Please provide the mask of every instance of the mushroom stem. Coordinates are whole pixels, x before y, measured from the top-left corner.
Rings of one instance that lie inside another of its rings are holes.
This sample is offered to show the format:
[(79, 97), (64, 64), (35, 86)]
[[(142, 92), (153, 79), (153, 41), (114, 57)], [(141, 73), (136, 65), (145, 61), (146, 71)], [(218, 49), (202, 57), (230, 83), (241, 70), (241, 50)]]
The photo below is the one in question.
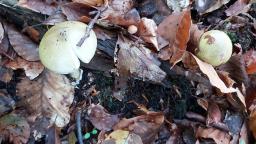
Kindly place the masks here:
[(82, 80), (83, 70), (79, 68), (79, 69), (74, 70), (74, 71), (69, 74), (71, 77), (75, 79), (75, 82), (72, 83), (72, 85), (77, 85), (81, 82), (79, 81)]

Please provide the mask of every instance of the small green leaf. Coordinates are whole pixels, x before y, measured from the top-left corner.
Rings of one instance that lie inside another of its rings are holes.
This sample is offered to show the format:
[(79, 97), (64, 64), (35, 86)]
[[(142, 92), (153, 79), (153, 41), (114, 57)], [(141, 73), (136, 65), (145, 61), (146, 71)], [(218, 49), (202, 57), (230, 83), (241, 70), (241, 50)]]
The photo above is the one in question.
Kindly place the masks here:
[(84, 139), (89, 139), (91, 135), (90, 133), (86, 133), (84, 136)]
[(94, 135), (96, 135), (98, 133), (96, 129), (94, 129), (90, 132)]

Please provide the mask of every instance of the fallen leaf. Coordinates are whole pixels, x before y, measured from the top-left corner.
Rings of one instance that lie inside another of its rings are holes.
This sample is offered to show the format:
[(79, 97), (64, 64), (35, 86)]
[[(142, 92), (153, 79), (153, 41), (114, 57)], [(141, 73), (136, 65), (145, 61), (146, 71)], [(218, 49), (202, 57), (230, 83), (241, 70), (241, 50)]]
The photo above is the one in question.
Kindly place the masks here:
[(140, 16), (138, 11), (134, 8), (134, 4), (133, 0), (113, 0), (109, 2), (109, 6), (107, 10), (104, 11), (101, 15), (102, 18), (107, 20), (111, 23), (118, 25), (125, 26), (136, 25), (138, 24), (140, 20)]
[(225, 84), (228, 88), (232, 87), (235, 83), (235, 81), (229, 77), (229, 73), (225, 71), (217, 71), (217, 73), (220, 78)]
[(0, 118), (0, 136), (2, 140), (10, 143), (19, 144), (23, 144), (27, 143), (30, 135), (30, 127), (28, 123), (24, 117), (16, 115), (17, 114), (11, 113), (9, 114), (4, 116)]
[(23, 31), (35, 42), (39, 42), (40, 40), (40, 35), (39, 31), (32, 27), (33, 26), (27, 26), (29, 27), (25, 27), (22, 31)]
[(32, 62), (25, 60), (19, 57), (16, 57), (14, 61), (9, 60), (5, 65), (5, 66), (14, 70), (21, 69), (23, 69), (24, 70), (27, 77), (31, 80), (32, 80), (38, 76), (43, 72), (44, 68), (44, 66), (38, 61), (37, 63), (36, 61)]
[(0, 72), (0, 81), (2, 81), (6, 83), (10, 82), (12, 79), (14, 73), (12, 69), (7, 68), (3, 67), (1, 67)]
[(114, 126), (114, 130), (120, 129), (124, 130), (128, 130), (140, 136), (144, 144), (145, 143), (150, 143), (154, 141), (156, 137), (156, 135), (159, 131), (160, 128), (164, 121), (164, 117), (163, 113), (159, 112), (147, 112), (147, 114), (143, 115), (128, 119), (122, 119), (119, 123)]
[(244, 59), (246, 68), (246, 72), (249, 74), (254, 74), (256, 71), (256, 52), (254, 50), (251, 50), (247, 51), (247, 52), (243, 54)]
[(48, 127), (47, 133), (46, 144), (60, 144), (61, 142), (60, 143), (59, 133), (60, 133), (54, 125), (52, 126), (49, 128)]
[(209, 102), (208, 105), (207, 114), (206, 125), (210, 125), (214, 123), (218, 123), (221, 122), (222, 115), (219, 107), (216, 103), (212, 102)]
[(87, 5), (80, 3), (70, 2), (72, 3), (68, 3), (61, 6), (61, 9), (63, 13), (67, 18), (70, 21), (75, 21), (79, 20), (82, 16), (86, 16), (90, 17), (89, 12), (94, 11), (92, 10), (96, 10), (92, 8)]
[(57, 74), (49, 71), (45, 71), (37, 80), (31, 81), (25, 78), (21, 82), (17, 84), (17, 95), (21, 97), (22, 101), (21, 102), (27, 109), (30, 114), (30, 116), (34, 116), (36, 119), (39, 115), (45, 117), (49, 119), (50, 124), (54, 124), (58, 127), (63, 127), (69, 123), (70, 116), (69, 113), (69, 107), (72, 103), (74, 95), (74, 87), (70, 83), (68, 79), (63, 75)]
[(72, 2), (82, 3), (93, 7), (99, 7), (103, 5), (104, 4), (104, 0), (72, 0)]
[(231, 138), (231, 136), (227, 133), (217, 129), (213, 128), (205, 128), (199, 127), (197, 130), (196, 134), (196, 138), (210, 138), (214, 140), (217, 144), (228, 144), (230, 142)]
[(219, 70), (225, 71), (229, 73), (230, 77), (234, 80), (240, 85), (244, 84), (247, 88), (249, 84), (249, 79), (246, 70), (245, 61), (243, 55), (239, 54), (238, 54), (231, 56), (231, 57), (228, 62), (218, 67)]
[(8, 93), (3, 91), (2, 89), (0, 92), (0, 116), (3, 116), (4, 114), (8, 114), (7, 113), (12, 111), (13, 110), (14, 110), (16, 102), (15, 104), (15, 102), (9, 95), (8, 97)]
[(122, 144), (143, 144), (141, 139), (140, 136), (137, 135), (133, 133), (128, 132), (130, 131), (118, 130), (116, 130), (114, 131), (108, 135), (106, 139), (101, 143), (103, 144), (107, 144), (111, 143)]
[(39, 60), (38, 45), (36, 44), (30, 39), (26, 36), (22, 34), (18, 31), (12, 26), (8, 26), (7, 29), (8, 38), (9, 38), (11, 44), (14, 49), (18, 54), (19, 55), (23, 58), (29, 61), (37, 61)]
[[(115, 51), (117, 52), (116, 57), (116, 65), (119, 75), (120, 80), (119, 84), (121, 84), (119, 88), (121, 88), (126, 85), (126, 80), (127, 80), (129, 76), (134, 76), (141, 79), (154, 82), (157, 83), (161, 83), (161, 81), (165, 78), (166, 74), (164, 71), (159, 68), (160, 63), (149, 49), (146, 48), (142, 45), (138, 45), (134, 42), (128, 39), (123, 36), (119, 36), (118, 39), (116, 46), (116, 50)], [(123, 95), (118, 93), (115, 96), (117, 99), (122, 100)]]
[(56, 25), (54, 24), (62, 22), (67, 21), (67, 19), (65, 15), (61, 12), (58, 12), (54, 14), (49, 16), (47, 19), (42, 22), (43, 24), (48, 25)]
[(43, 14), (50, 15), (54, 13), (57, 9), (57, 6), (50, 3), (45, 2), (40, 0), (19, 0), (18, 4), (16, 5), (27, 8), (32, 10)]
[(14, 52), (13, 48), (11, 48), (9, 40), (7, 35), (5, 32), (5, 35), (0, 44), (0, 54), (8, 58), (9, 59), (13, 60), (17, 55), (15, 51)]
[(190, 0), (178, 0), (180, 1), (174, 0), (166, 0), (166, 2), (169, 8), (173, 10), (175, 12), (180, 12), (184, 9), (188, 7), (190, 3)]
[(225, 12), (227, 16), (237, 15), (242, 12), (246, 12), (251, 8), (246, 4), (248, 4), (250, 0), (237, 0), (236, 2), (227, 9), (226, 8)]
[(151, 19), (149, 19), (144, 17), (142, 18), (141, 19), (141, 20), (138, 25), (139, 35), (145, 42), (152, 43), (156, 49), (158, 52), (159, 50), (157, 38), (156, 32), (157, 28), (157, 26), (155, 22)]
[(201, 37), (204, 32), (204, 30), (201, 30), (199, 29), (197, 24), (192, 24), (190, 30), (190, 38), (188, 44), (187, 51), (194, 53), (198, 47), (199, 43)]
[(198, 12), (202, 14), (211, 12), (218, 9), (229, 2), (231, 0), (195, 0), (196, 8)]
[(101, 105), (97, 105), (91, 104), (89, 108), (88, 109), (88, 113), (87, 111), (89, 118), (90, 121), (97, 129), (106, 131), (110, 131), (115, 124), (119, 122), (119, 119), (117, 115), (112, 115), (107, 112)]
[(99, 27), (94, 27), (93, 29), (96, 35), (97, 39), (100, 39), (104, 41), (108, 39), (110, 39), (114, 37), (114, 34), (111, 32)]
[(206, 74), (209, 79), (211, 84), (216, 87), (223, 93), (228, 93), (237, 92), (237, 89), (230, 87), (232, 88), (228, 88), (225, 84), (220, 78), (215, 70), (212, 65), (209, 64), (202, 61), (192, 54), (191, 55), (193, 56), (197, 63), (201, 71), (205, 74)]
[(174, 66), (177, 62), (181, 61), (183, 56), (186, 51), (187, 44), (189, 40), (190, 36), (191, 19), (190, 12), (189, 10), (186, 10), (180, 13), (174, 13), (166, 18), (160, 23), (158, 27), (157, 32), (160, 36), (169, 41), (169, 47), (165, 48), (160, 51), (159, 56), (161, 59), (166, 60), (170, 59), (170, 63)]

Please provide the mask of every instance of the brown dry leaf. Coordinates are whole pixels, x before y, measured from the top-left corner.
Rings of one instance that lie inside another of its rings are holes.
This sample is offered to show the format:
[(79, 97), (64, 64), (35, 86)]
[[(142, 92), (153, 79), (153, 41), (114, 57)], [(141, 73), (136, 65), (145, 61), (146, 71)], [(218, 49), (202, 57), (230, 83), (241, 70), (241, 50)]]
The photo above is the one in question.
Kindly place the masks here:
[(157, 32), (160, 36), (169, 41), (169, 47), (165, 48), (160, 51), (159, 57), (164, 60), (170, 59), (170, 64), (171, 62), (174, 66), (177, 62), (181, 61), (183, 56), (186, 51), (187, 44), (189, 40), (190, 36), (191, 19), (190, 12), (189, 10), (186, 10), (180, 13), (174, 13), (163, 20), (158, 27)]
[[(132, 75), (132, 76), (157, 83), (161, 83), (161, 81), (165, 78), (166, 74), (164, 71), (159, 68), (160, 63), (149, 49), (146, 48), (142, 45), (138, 45), (134, 42), (128, 39), (123, 36), (119, 36), (118, 39), (116, 46), (116, 50), (114, 51), (118, 52), (116, 58), (116, 65), (119, 75), (120, 81), (121, 87), (125, 86), (127, 78)], [(123, 95), (118, 93), (115, 97), (119, 99), (120, 100), (122, 100)]]
[(0, 72), (0, 81), (2, 81), (6, 83), (10, 82), (12, 78), (14, 73), (12, 69), (7, 68), (3, 67), (1, 67)]
[(31, 116), (35, 117), (42, 116), (49, 119), (50, 124), (54, 124), (58, 127), (63, 127), (69, 123), (70, 116), (69, 113), (69, 107), (72, 103), (74, 95), (74, 86), (72, 86), (67, 78), (63, 75), (57, 74), (46, 70), (37, 80), (31, 81), (25, 78), (17, 85), (17, 95), (21, 96), (22, 101), (21, 102), (27, 109)]
[(160, 50), (158, 46), (157, 36), (156, 34), (157, 26), (155, 22), (153, 21), (155, 20), (150, 19), (143, 17), (145, 18), (141, 18), (141, 20), (139, 24), (138, 25), (139, 36), (142, 37), (142, 38), (145, 42), (152, 43), (158, 52)]
[(27, 143), (30, 135), (30, 127), (28, 123), (24, 117), (16, 115), (17, 114), (11, 113), (0, 118), (0, 134), (1, 142), (3, 142), (3, 141), (15, 144), (23, 144)]
[(47, 134), (46, 143), (44, 144), (61, 144), (60, 139), (59, 137), (60, 133), (57, 128), (53, 125), (53, 127), (52, 125), (49, 129), (48, 127)]
[(105, 108), (100, 105), (97, 105), (91, 104), (89, 108), (88, 109), (88, 114), (90, 122), (94, 125), (97, 129), (106, 131), (110, 131), (114, 125), (120, 121), (117, 115), (112, 115), (107, 112)]
[(221, 118), (222, 116), (219, 106), (214, 102), (209, 102), (208, 105), (209, 103), (208, 108), (208, 110), (206, 122), (207, 125), (210, 125), (214, 123), (218, 123), (221, 122)]
[(191, 52), (195, 52), (199, 44), (200, 39), (202, 35), (204, 32), (204, 30), (201, 30), (199, 29), (197, 24), (192, 24), (190, 30), (190, 39), (189, 41), (187, 50)]
[(15, 101), (8, 95), (7, 91), (1, 90), (0, 93), (0, 116), (2, 116), (12, 111), (13, 110), (14, 110), (16, 102), (15, 104)]
[(57, 6), (53, 3), (54, 4), (50, 3), (49, 3), (39, 0), (19, 0), (18, 4), (16, 5), (27, 8), (32, 10), (43, 14), (50, 15), (54, 13), (57, 9)]
[(103, 5), (104, 4), (104, 0), (72, 0), (72, 2), (82, 3), (93, 7), (99, 7)]
[(107, 10), (102, 13), (101, 17), (110, 21), (110, 23), (111, 23), (124, 26), (136, 25), (138, 24), (140, 20), (140, 16), (138, 11), (134, 8), (134, 4), (133, 0), (113, 0), (109, 2), (109, 6)]
[(217, 73), (220, 78), (225, 84), (228, 88), (232, 87), (234, 85), (235, 81), (229, 77), (229, 73), (225, 71), (217, 71)]
[(228, 16), (237, 15), (242, 12), (246, 12), (251, 8), (246, 4), (248, 4), (250, 0), (238, 0), (226, 10), (225, 11), (226, 15)]
[(29, 27), (25, 27), (22, 31), (23, 31), (35, 42), (39, 42), (40, 40), (40, 35), (39, 31), (32, 27), (33, 26), (27, 26)]
[(206, 74), (209, 79), (211, 84), (219, 89), (223, 93), (228, 93), (237, 92), (237, 89), (230, 87), (232, 88), (228, 88), (225, 84), (220, 78), (215, 70), (212, 65), (209, 64), (202, 61), (192, 54), (191, 55), (193, 56), (197, 63), (201, 71), (205, 74)]
[(125, 130), (127, 130), (136, 134), (140, 136), (144, 144), (145, 143), (150, 143), (154, 141), (156, 137), (156, 135), (159, 131), (160, 128), (164, 121), (164, 117), (163, 113), (159, 112), (147, 112), (147, 114), (143, 115), (128, 119), (122, 119), (118, 124), (114, 126), (114, 130), (120, 129)]
[(229, 144), (230, 140), (231, 140), (231, 136), (227, 133), (217, 129), (213, 128), (204, 128), (200, 127), (197, 129), (196, 136), (198, 138), (210, 138), (214, 140), (217, 144)]
[(75, 21), (80, 20), (81, 17), (84, 16), (90, 17), (89, 13), (94, 10), (96, 10), (92, 8), (87, 5), (80, 3), (70, 2), (72, 3), (69, 3), (62, 5), (61, 9), (62, 11), (69, 21)]
[(196, 0), (195, 2), (197, 11), (202, 14), (211, 12), (217, 9), (218, 9), (229, 2), (231, 0)]
[(128, 132), (130, 131), (118, 130), (116, 130), (114, 131), (108, 135), (106, 139), (101, 143), (104, 144), (108, 144), (112, 143), (115, 144), (113, 143), (120, 144), (143, 144), (141, 139), (140, 136), (137, 135), (133, 133)]
[(247, 87), (248, 87), (249, 81), (248, 74), (246, 73), (245, 62), (243, 55), (239, 54), (231, 56), (231, 57), (228, 62), (220, 66), (218, 69), (224, 71), (228, 72), (231, 78), (235, 80), (238, 84), (242, 85), (243, 84)]
[(61, 12), (57, 12), (59, 13), (56, 13), (50, 16), (45, 20), (42, 22), (43, 24), (48, 25), (55, 25), (57, 23), (63, 22), (67, 20), (66, 16), (62, 13)]
[(18, 31), (12, 26), (8, 26), (7, 29), (8, 38), (9, 38), (11, 44), (14, 49), (18, 54), (19, 55), (23, 58), (29, 61), (37, 61), (39, 60), (38, 45), (36, 44), (30, 39), (26, 36), (22, 34)]
[(9, 60), (5, 65), (5, 66), (14, 70), (20, 69), (24, 69), (26, 76), (31, 80), (32, 80), (38, 76), (43, 72), (44, 68), (44, 67), (41, 63), (41, 62), (37, 61), (39, 62), (31, 62), (23, 59), (19, 57), (16, 57), (14, 61)]
[(248, 51), (244, 54), (243, 55), (245, 62), (246, 70), (248, 74), (254, 74), (256, 71), (256, 52), (254, 50), (250, 50)]
[(104, 41), (108, 39), (110, 39), (114, 37), (114, 34), (111, 32), (99, 27), (94, 27), (93, 29), (96, 35), (97, 39), (100, 39)]

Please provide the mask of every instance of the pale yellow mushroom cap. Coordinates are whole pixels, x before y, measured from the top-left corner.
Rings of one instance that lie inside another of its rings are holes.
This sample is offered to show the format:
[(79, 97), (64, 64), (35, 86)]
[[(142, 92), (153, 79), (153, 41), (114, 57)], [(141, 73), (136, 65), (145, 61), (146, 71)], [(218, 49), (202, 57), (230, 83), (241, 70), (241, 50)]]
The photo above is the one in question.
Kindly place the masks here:
[(208, 31), (203, 34), (200, 39), (198, 51), (196, 52), (196, 56), (202, 60), (214, 66), (218, 66), (227, 62), (230, 58), (232, 54), (232, 43), (230, 39), (226, 33), (222, 31), (216, 30), (210, 30), (212, 31)]
[(76, 70), (80, 68), (80, 63), (79, 59), (85, 63), (89, 63), (93, 57), (95, 53), (97, 45), (97, 39), (95, 33), (91, 29), (90, 35), (84, 42), (81, 47), (78, 47), (77, 44), (84, 35), (85, 34), (87, 25), (81, 22), (73, 21), (62, 22), (57, 24), (48, 30), (43, 37), (40, 43), (39, 48), (39, 53), (40, 59), (43, 65), (47, 68), (55, 72), (62, 74), (67, 74), (71, 73)]

